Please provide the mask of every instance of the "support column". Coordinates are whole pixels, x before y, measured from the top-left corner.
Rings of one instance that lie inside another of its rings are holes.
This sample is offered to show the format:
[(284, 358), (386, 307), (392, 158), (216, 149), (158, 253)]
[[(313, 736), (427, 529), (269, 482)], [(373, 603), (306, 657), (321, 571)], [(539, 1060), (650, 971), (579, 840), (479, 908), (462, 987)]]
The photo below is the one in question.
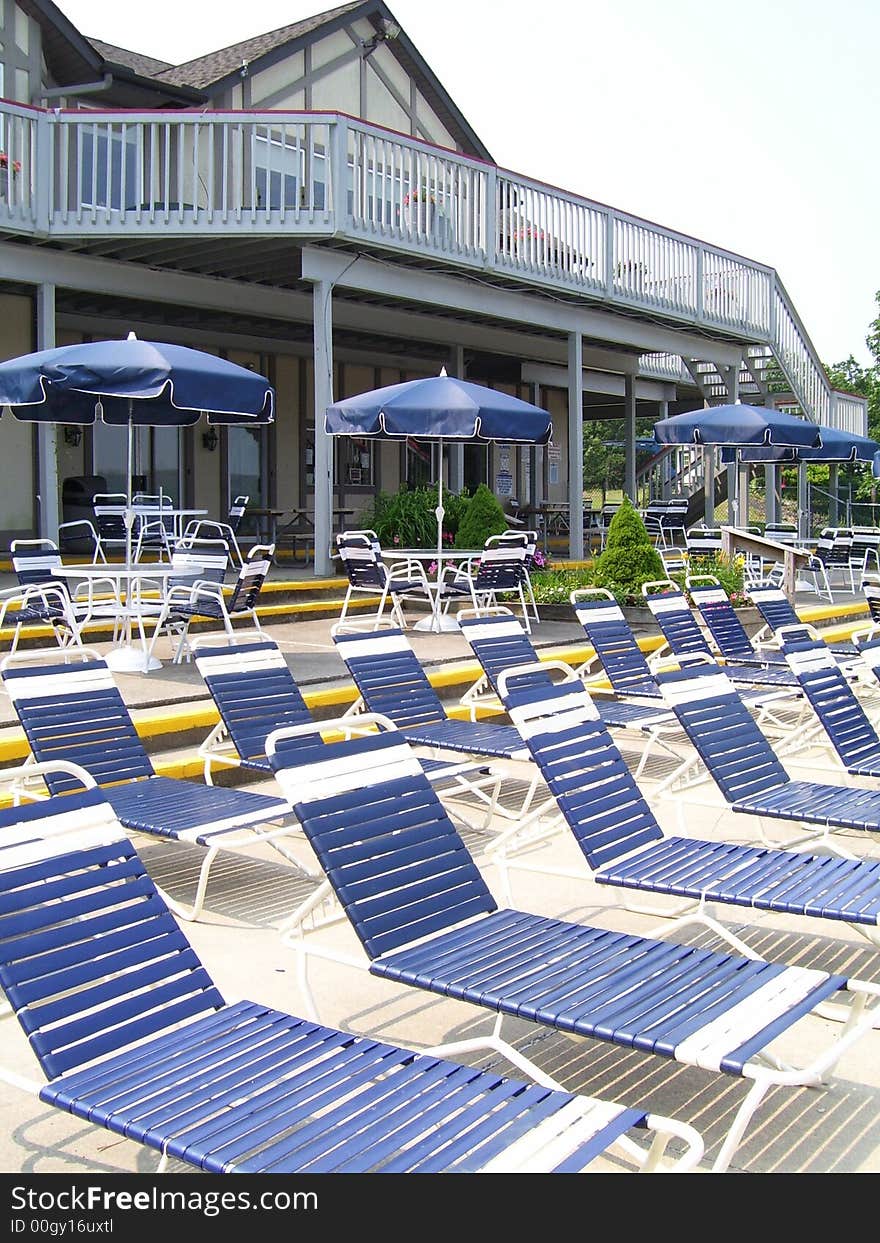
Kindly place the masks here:
[[(535, 508), (542, 504), (546, 495), (544, 488), (544, 464), (546, 453), (544, 446), (532, 446), (529, 450), (529, 487), (530, 491), (527, 501), (528, 506)], [(533, 405), (541, 406), (541, 385), (535, 382), (530, 384), (530, 390), (529, 399)]]
[(737, 487), (737, 512), (736, 519), (738, 527), (745, 528), (749, 525), (749, 487), (750, 469), (748, 464), (740, 463), (738, 468)]
[[(447, 442), (446, 447), (448, 470), (448, 487), (451, 492), (460, 493), (464, 485), (464, 454), (465, 448), (463, 443)], [(462, 346), (457, 345), (450, 348), (447, 366), (447, 373), (451, 376), (461, 379), (465, 379), (464, 350)]]
[(568, 334), (568, 476), (569, 508), (569, 555), (572, 560), (584, 560), (583, 519), (583, 342), (579, 331)]
[[(660, 491), (658, 499), (666, 501), (671, 498), (671, 470), (672, 454), (668, 451), (660, 463)], [(658, 403), (657, 421), (665, 420), (669, 413), (669, 402), (665, 400)]]
[(715, 467), (716, 459), (714, 446), (704, 446), (702, 450), (703, 466), (704, 512), (704, 522), (706, 526), (715, 526), (715, 484), (716, 472)]
[[(37, 529), (40, 537), (50, 539), (57, 543), (59, 538), (60, 506), (58, 470), (58, 425), (53, 423), (38, 423), (37, 428), (39, 492), (38, 496), (39, 506)], [(56, 343), (55, 324), (55, 284), (44, 283), (37, 286), (37, 350), (53, 349)]]
[(624, 447), (625, 453), (624, 476), (624, 491), (635, 507), (637, 503), (636, 456), (636, 411), (635, 378), (631, 373), (627, 372), (624, 377)]
[(839, 521), (839, 466), (835, 463), (829, 463), (829, 526), (836, 527)]
[(798, 535), (800, 540), (809, 540), (811, 533), (811, 528), (809, 504), (809, 488), (806, 463), (800, 462), (797, 469), (797, 479)]
[(769, 463), (764, 467), (765, 479), (765, 518), (767, 524), (779, 523), (781, 510), (779, 491), (779, 469), (775, 463)]
[(333, 401), (332, 282), (323, 279), (313, 285), (315, 442), (314, 451), (314, 533), (315, 547), (314, 570), (316, 576), (327, 576), (333, 571), (330, 546), (332, 536), (333, 456), (333, 441), (324, 428), (325, 410)]
[[(729, 525), (737, 525), (740, 519), (739, 507), (739, 477), (738, 462), (727, 465), (727, 512)], [(739, 400), (739, 365), (726, 365), (719, 367), (719, 372), (723, 376), (728, 393), (728, 399), (732, 404)]]

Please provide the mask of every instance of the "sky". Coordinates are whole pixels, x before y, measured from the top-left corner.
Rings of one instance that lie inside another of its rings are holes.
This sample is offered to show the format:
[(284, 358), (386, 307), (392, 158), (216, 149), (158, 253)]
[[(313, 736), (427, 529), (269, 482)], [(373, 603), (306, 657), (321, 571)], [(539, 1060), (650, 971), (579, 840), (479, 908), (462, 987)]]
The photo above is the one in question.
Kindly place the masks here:
[[(389, 0), (389, 7), (499, 165), (705, 241), (775, 268), (822, 362), (834, 364), (852, 356), (864, 367), (874, 362), (864, 340), (880, 305), (880, 0), (558, 0)], [(150, 0), (148, 7), (118, 0), (60, 0), (59, 7), (82, 33), (177, 64), (329, 9), (331, 0), (255, 0), (251, 5), (215, 0)]]

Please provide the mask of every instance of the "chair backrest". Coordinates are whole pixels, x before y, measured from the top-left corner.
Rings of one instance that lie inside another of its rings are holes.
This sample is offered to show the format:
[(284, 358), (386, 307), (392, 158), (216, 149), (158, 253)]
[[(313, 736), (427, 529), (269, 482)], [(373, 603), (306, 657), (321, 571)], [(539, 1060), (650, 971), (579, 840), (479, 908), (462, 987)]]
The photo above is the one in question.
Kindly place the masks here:
[(249, 502), (249, 495), (238, 495), (233, 500), (229, 508), (227, 520), (227, 524), (233, 533), (237, 533)]
[(682, 591), (671, 581), (644, 582), (642, 590), (648, 605), (673, 655), (677, 656), (697, 653), (714, 657), (712, 650)]
[[(105, 661), (85, 649), (77, 649), (75, 663), (17, 664), (17, 655), (7, 656), (0, 665), (0, 676), (16, 712), (35, 760), (41, 764), (63, 759), (84, 767), (99, 785), (154, 776), (155, 770)], [(80, 787), (77, 779), (62, 771), (45, 776), (51, 794), (67, 792)], [(34, 660), (36, 653), (22, 654), (22, 661)]]
[(443, 722), (448, 719), (441, 700), (432, 686), (416, 654), (399, 627), (381, 627), (376, 630), (360, 632), (352, 629), (330, 630), (334, 642), (368, 711), (386, 715), (398, 728)]
[(524, 542), (513, 543), (509, 540), (503, 543), (491, 544), (487, 543), (480, 555), (479, 565), (473, 579), (473, 585), (476, 592), (515, 590), (524, 580), (526, 569), (525, 562), (526, 546)]
[(336, 538), (337, 549), (350, 584), (354, 588), (383, 590), (388, 580), (388, 569), (382, 560), (379, 542), (374, 532), (364, 531), (349, 531), (338, 534)]
[(692, 600), (713, 638), (721, 655), (726, 659), (754, 658), (755, 650), (751, 640), (729, 597), (717, 578), (711, 575), (696, 575), (687, 577), (686, 586)]
[(255, 608), (270, 568), (270, 560), (274, 552), (274, 545), (265, 546), (255, 545), (248, 553), (240, 569), (226, 606), (229, 616), (239, 612), (248, 612)]
[(656, 682), (638, 642), (621, 609), (610, 592), (602, 588), (585, 588), (572, 591), (570, 598), (576, 616), (595, 651), (615, 691), (620, 694), (656, 691)]
[(793, 546), (797, 545), (798, 541), (798, 534), (797, 527), (792, 524), (767, 524), (765, 528), (764, 535), (767, 539), (782, 544)]
[(242, 759), (264, 757), (266, 739), (273, 729), (310, 722), (312, 717), (294, 677), (277, 644), (270, 639), (254, 642), (233, 642), (223, 645), (194, 645), (193, 653), (196, 665), (210, 692), (231, 740)]
[(225, 540), (215, 539), (191, 539), (177, 542), (172, 551), (171, 564), (172, 572), (168, 579), (169, 587), (190, 585), (197, 581), (223, 582), (228, 568), (229, 560), (229, 547)]
[(858, 652), (862, 659), (866, 668), (880, 681), (880, 635), (874, 633), (860, 638), (856, 638), (855, 642)]
[(880, 622), (880, 574), (872, 572), (864, 575), (861, 586), (873, 622)]
[(63, 581), (58, 576), (58, 572), (62, 565), (61, 553), (54, 541), (43, 538), (38, 539), (16, 539), (11, 542), (10, 547), (12, 566), (17, 578), (18, 584), (23, 587), (44, 585), (49, 583), (63, 585)]
[(801, 620), (782, 588), (764, 581), (750, 585), (748, 589), (748, 596), (765, 624), (774, 634), (780, 627), (799, 624)]
[(484, 880), (408, 744), (393, 730), (326, 744), (316, 732), (310, 745), (302, 738), (282, 740), (268, 754), (277, 779), (368, 956), (373, 959), (440, 930), (451, 928), (472, 916), (496, 910), (496, 904)]
[(722, 533), (720, 528), (695, 526), (688, 529), (686, 533), (686, 546), (688, 554), (691, 559), (701, 557), (713, 557), (722, 551)]
[(808, 637), (802, 633), (798, 636), (784, 636), (782, 651), (806, 697), (819, 719), (832, 745), (845, 766), (854, 767), (869, 753), (875, 756), (880, 745), (880, 737), (824, 640)]
[(674, 712), (712, 777), (727, 800), (733, 802), (742, 797), (765, 792), (791, 781), (768, 740), (745, 705), (726, 673), (718, 666), (698, 665), (656, 675), (664, 698)]
[(178, 1028), (180, 1020), (221, 1008), (225, 1002), (160, 896), (102, 791), (76, 783), (74, 794), (0, 810), (0, 873), (3, 877), (3, 918), (0, 927), (0, 984), (49, 1080), (150, 1037)]
[(502, 545), (516, 547), (523, 546), (525, 550), (523, 560), (523, 569), (526, 574), (534, 567), (534, 560), (537, 549), (538, 535), (537, 531), (521, 528), (523, 529), (509, 529), (499, 535), (489, 537), (486, 541), (485, 547)]
[[(508, 670), (500, 676), (500, 697), (558, 803), (560, 811), (593, 870), (653, 840), (661, 840), (664, 834), (584, 686), (571, 669), (559, 662), (548, 662), (542, 682), (533, 681), (534, 669)], [(562, 675), (562, 681), (554, 681), (549, 670)]]
[(493, 689), (498, 691), (498, 677), (505, 669), (516, 666), (537, 663), (538, 656), (526, 632), (518, 618), (509, 609), (497, 608), (475, 614), (464, 609), (457, 617), (462, 635), (470, 645)]
[(853, 538), (851, 530), (844, 528), (823, 528), (816, 544), (816, 554), (826, 567), (848, 566), (852, 547)]
[(116, 543), (126, 544), (127, 540), (124, 518), (127, 501), (126, 494), (96, 494), (93, 498), (93, 511), (96, 530), (102, 541), (109, 544)]

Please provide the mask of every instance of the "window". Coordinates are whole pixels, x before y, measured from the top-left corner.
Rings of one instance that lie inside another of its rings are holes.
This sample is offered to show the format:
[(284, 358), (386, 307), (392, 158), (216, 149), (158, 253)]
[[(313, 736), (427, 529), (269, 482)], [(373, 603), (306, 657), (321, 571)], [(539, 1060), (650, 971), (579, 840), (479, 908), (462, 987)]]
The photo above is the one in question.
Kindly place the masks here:
[(267, 504), (262, 482), (268, 475), (264, 460), (267, 450), (267, 441), (264, 424), (255, 427), (228, 425), (227, 430), (227, 461), (230, 498), (240, 495), (248, 495), (252, 506), (262, 507)]
[(83, 205), (109, 208), (119, 210), (136, 206), (136, 177), (137, 151), (135, 135), (126, 135), (124, 142), (122, 133), (82, 126), (80, 130), (81, 151), (80, 198)]
[(343, 486), (370, 487), (374, 484), (374, 442), (368, 438), (339, 437), (337, 466), (339, 483)]
[(428, 485), (434, 477), (433, 466), (433, 446), (431, 442), (409, 437), (406, 442), (405, 479), (410, 488), (422, 487)]
[[(267, 133), (254, 135), (252, 152), (256, 198), (256, 206), (273, 211), (292, 210), (298, 207), (324, 209), (326, 197), (326, 155), (323, 149), (305, 147), (298, 135), (291, 135), (282, 130), (273, 130)], [(311, 185), (311, 202), (308, 194)]]

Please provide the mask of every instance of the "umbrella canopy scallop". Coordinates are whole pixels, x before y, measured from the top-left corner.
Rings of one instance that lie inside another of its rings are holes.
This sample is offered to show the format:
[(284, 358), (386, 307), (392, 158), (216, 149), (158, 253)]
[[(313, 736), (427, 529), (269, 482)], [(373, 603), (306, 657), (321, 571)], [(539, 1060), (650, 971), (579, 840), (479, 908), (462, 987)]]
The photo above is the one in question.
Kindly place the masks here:
[(727, 446), (774, 445), (808, 447), (819, 447), (821, 443), (819, 427), (814, 423), (771, 407), (753, 406), (741, 403), (733, 403), (677, 414), (654, 424), (655, 439), (661, 444), (670, 444), (708, 446)]

